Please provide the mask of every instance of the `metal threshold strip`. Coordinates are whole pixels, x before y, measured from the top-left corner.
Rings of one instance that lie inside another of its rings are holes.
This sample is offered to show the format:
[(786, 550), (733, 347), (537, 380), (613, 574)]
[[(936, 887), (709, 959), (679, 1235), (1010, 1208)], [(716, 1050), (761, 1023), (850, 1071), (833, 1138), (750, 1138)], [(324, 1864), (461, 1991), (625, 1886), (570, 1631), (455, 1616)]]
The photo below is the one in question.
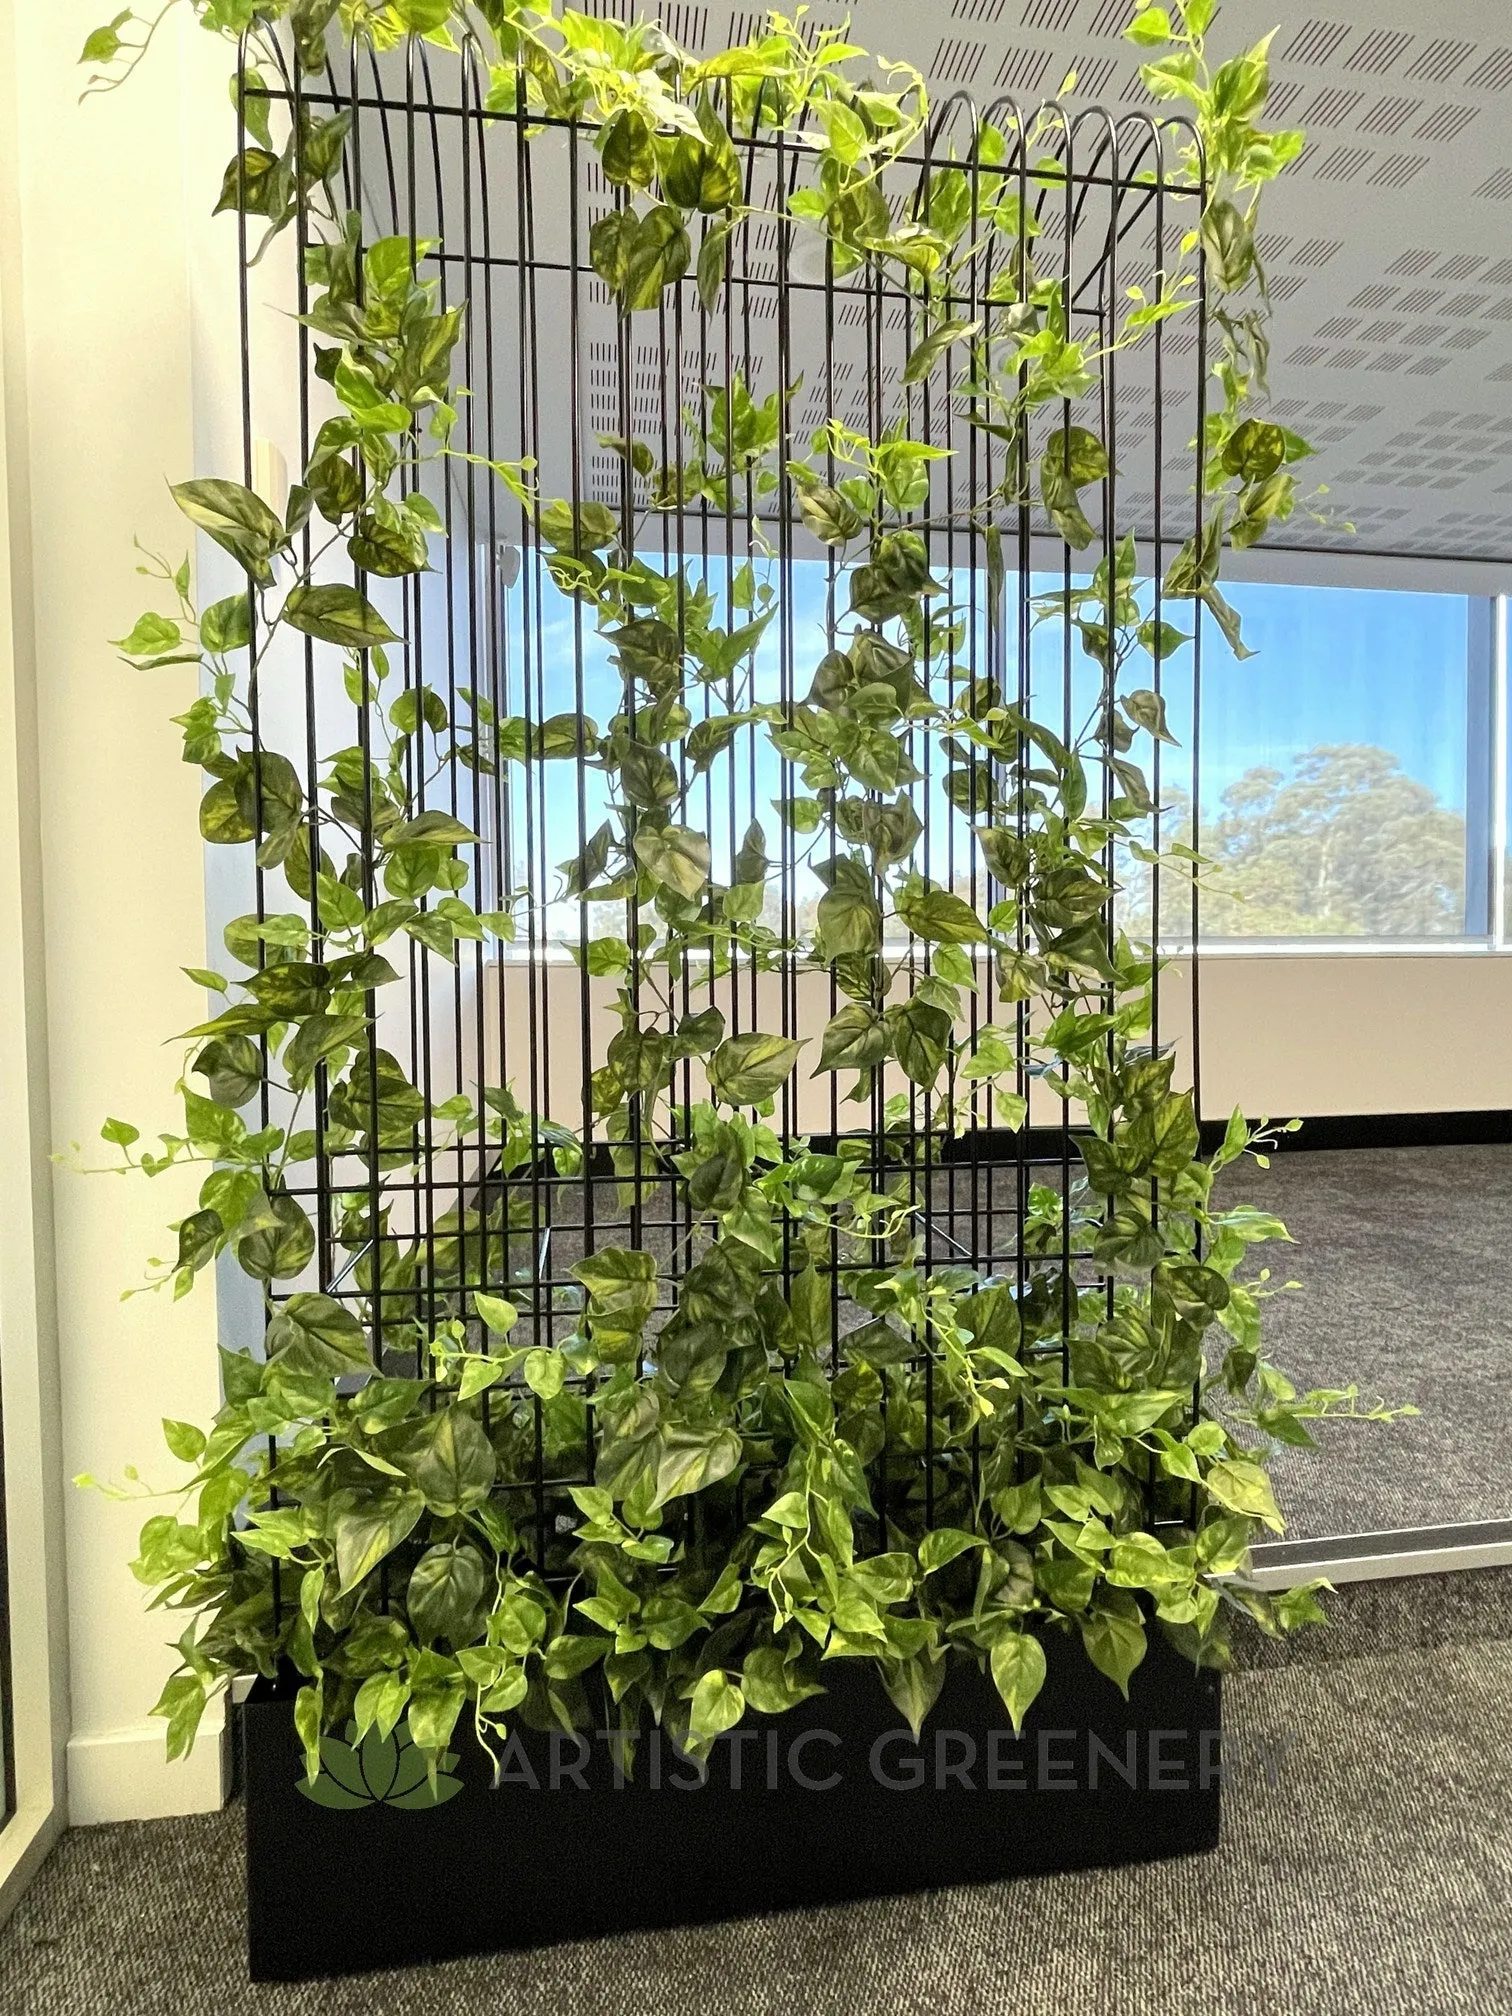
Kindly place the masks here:
[(1253, 1581), (1263, 1589), (1284, 1589), (1320, 1576), (1336, 1584), (1512, 1565), (1512, 1518), (1309, 1539), (1286, 1540), (1258, 1545), (1253, 1549)]

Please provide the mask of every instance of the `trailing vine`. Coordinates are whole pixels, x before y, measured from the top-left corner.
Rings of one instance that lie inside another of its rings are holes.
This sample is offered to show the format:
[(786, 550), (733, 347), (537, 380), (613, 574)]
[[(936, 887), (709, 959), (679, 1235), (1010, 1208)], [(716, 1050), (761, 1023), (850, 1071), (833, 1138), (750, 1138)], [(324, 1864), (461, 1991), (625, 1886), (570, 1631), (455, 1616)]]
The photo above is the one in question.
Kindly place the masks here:
[[(165, 1424), (170, 1452), (190, 1469), (176, 1510), (144, 1525), (135, 1565), (155, 1604), (182, 1613), (181, 1661), (157, 1709), (172, 1755), (192, 1744), (206, 1700), (248, 1674), (303, 1676), (294, 1711), (313, 1777), (323, 1731), (352, 1718), (387, 1735), (401, 1722), (434, 1770), (464, 1712), (486, 1743), (518, 1716), (571, 1727), (586, 1714), (584, 1683), (600, 1673), (628, 1730), (650, 1712), (697, 1753), (749, 1711), (775, 1715), (821, 1687), (825, 1659), (866, 1658), (917, 1730), (956, 1656), (988, 1664), (1016, 1727), (1040, 1690), (1044, 1633), (1078, 1632), (1088, 1657), (1125, 1689), (1157, 1627), (1194, 1658), (1225, 1659), (1227, 1619), (1291, 1629), (1320, 1615), (1315, 1586), (1265, 1595), (1247, 1578), (1255, 1537), (1282, 1525), (1265, 1465), (1323, 1414), (1383, 1418), (1350, 1388), (1298, 1395), (1259, 1339), (1271, 1283), (1254, 1252), (1286, 1234), (1275, 1217), (1217, 1195), (1220, 1173), (1268, 1137), (1237, 1116), (1205, 1159), (1191, 1093), (1150, 1033), (1154, 953), (1116, 928), (1117, 863), (1129, 854), (1188, 879), (1190, 849), (1152, 847), (1153, 794), (1140, 755), (1170, 737), (1155, 669), (1189, 640), (1153, 611), (1133, 538), (1043, 613), (1071, 623), (1100, 683), (1099, 704), (1073, 739), (1035, 721), (992, 681), (962, 675), (963, 638), (930, 550), (934, 466), (948, 452), (912, 438), (906, 393), (954, 352), (960, 409), (997, 456), (994, 493), (957, 523), (1000, 581), (1005, 527), (1033, 507), (1074, 551), (1094, 545), (1083, 496), (1110, 473), (1107, 444), (1064, 416), (1098, 382), (1107, 356), (1073, 333), (1059, 272), (1039, 269), (1034, 215), (1019, 200), (1015, 147), (1052, 183), (1056, 112), (1013, 134), (984, 126), (970, 162), (940, 162), (901, 219), (885, 200), (883, 171), (918, 143), (929, 109), (923, 80), (904, 65), (872, 70), (840, 33), (775, 16), (751, 42), (707, 59), (688, 56), (657, 29), (506, 0), (187, 0), (207, 29), (245, 40), (244, 134), (220, 192), (272, 236), (302, 218), (316, 365), (340, 409), (320, 427), (285, 510), (230, 479), (194, 479), (173, 494), (193, 526), (232, 557), (246, 589), (202, 608), (187, 563), (157, 562), (167, 609), (142, 615), (121, 651), (134, 666), (197, 662), (204, 690), (180, 721), (185, 759), (206, 773), (201, 831), (209, 844), (248, 850), (289, 907), (260, 906), (225, 932), (229, 971), (191, 973), (215, 1009), (187, 1032), (183, 1127), (149, 1149), (119, 1120), (102, 1130), (125, 1169), (206, 1166), (198, 1204), (162, 1276), (187, 1293), (223, 1253), (269, 1292), (261, 1350), (222, 1353), (225, 1404), (210, 1428)], [(661, 515), (761, 497), (798, 516), (832, 560), (847, 606), (802, 701), (756, 699), (753, 666), (774, 591), (753, 564), (732, 573), (733, 628), (694, 576), (646, 559), (623, 513), (545, 496), (529, 464), (495, 464), (559, 588), (605, 638), (623, 682), (623, 705), (603, 727), (574, 710), (537, 723), (449, 705), (405, 671), (406, 642), (362, 587), (329, 577), (343, 551), (359, 578), (403, 581), (427, 566), (445, 525), (421, 487), (425, 465), (460, 453), (453, 371), (466, 305), (442, 306), (422, 243), (367, 242), (336, 199), (349, 115), (305, 112), (284, 134), (262, 85), (291, 62), (307, 78), (339, 40), (384, 51), (416, 35), (474, 65), (498, 114), (582, 122), (619, 202), (591, 231), (591, 264), (626, 318), (687, 281), (717, 309), (732, 234), (750, 215), (736, 149), (756, 133), (788, 135), (806, 162), (781, 221), (818, 237), (834, 273), (878, 269), (910, 291), (919, 326), (896, 414), (875, 436), (832, 418), (800, 453), (786, 395), (714, 387), (682, 459), (637, 438), (612, 443)], [(588, 1134), (522, 1109), (507, 1084), (432, 1104), (378, 1039), (381, 999), (411, 960), (450, 960), (461, 941), (510, 940), (523, 891), (481, 911), (468, 851), (479, 837), (423, 784), (441, 766), (588, 764), (607, 781), (608, 816), (563, 870), (585, 971), (618, 983), (618, 1029), (590, 1080)], [(1255, 248), (1256, 202), (1302, 137), (1259, 127), (1267, 92), (1266, 47), (1209, 62), (1213, 0), (1135, 10), (1151, 93), (1185, 108), (1194, 192), (1181, 268), (1120, 310), (1113, 350), (1197, 314), (1204, 260), (1216, 390), (1202, 445), (1207, 516), (1169, 564), (1161, 603), (1206, 610), (1241, 651), (1237, 619), (1217, 586), (1224, 544), (1246, 546), (1296, 508), (1297, 467), (1310, 451), (1266, 417), (1266, 280)], [(650, 1247), (598, 1246), (574, 1269), (580, 1312), (566, 1343), (541, 1342), (519, 1283), (473, 1293), (469, 1262), (510, 1206), (468, 1204), (426, 1242), (396, 1229), (392, 1190), (440, 1141), (487, 1139), (503, 1176), (549, 1160), (564, 1174), (607, 1146), (620, 1179), (676, 1177), (697, 1232), (674, 1304)], [(1032, 1081), (1085, 1111), (1072, 1183), (1032, 1190), (1017, 1276), (927, 1264), (912, 1143), (959, 1133), (989, 1104), (1000, 1125), (1025, 1126)], [(795, 941), (764, 912), (772, 843), (758, 821), (726, 860), (697, 827), (691, 789), (757, 730), (800, 788), (777, 815), (821, 885), (815, 924)], [(290, 632), (373, 731), (324, 756), (313, 803), (292, 761), (253, 732), (259, 678)], [(828, 973), (843, 1004), (812, 1037), (730, 1032), (718, 1006), (687, 1007), (688, 975), (784, 969)], [(981, 906), (917, 866), (925, 738), (936, 745), (991, 899)], [(841, 1074), (875, 1131), (822, 1153), (793, 1137), (794, 1073)], [(318, 1246), (297, 1175), (319, 1159), (365, 1172), (335, 1199), (342, 1295), (287, 1286), (305, 1280)], [(140, 60), (154, 26), (126, 13), (89, 38), (102, 87)], [(550, 1519), (520, 1531), (501, 1487), (586, 1474), (551, 1489)], [(981, 314), (951, 306), (987, 246), (998, 276)], [(993, 988), (1007, 1021), (968, 1012)]]

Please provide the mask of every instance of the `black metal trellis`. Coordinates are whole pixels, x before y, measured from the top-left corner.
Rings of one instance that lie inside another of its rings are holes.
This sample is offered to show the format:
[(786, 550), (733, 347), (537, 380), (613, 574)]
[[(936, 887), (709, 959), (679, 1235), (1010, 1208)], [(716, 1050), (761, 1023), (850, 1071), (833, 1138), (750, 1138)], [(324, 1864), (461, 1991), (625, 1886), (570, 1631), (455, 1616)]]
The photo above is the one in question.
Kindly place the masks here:
[[(750, 562), (774, 612), (750, 675), (764, 699), (798, 701), (838, 623), (836, 562), (751, 474), (717, 506), (655, 512), (631, 462), (603, 441), (641, 439), (678, 470), (738, 380), (756, 404), (779, 397), (779, 466), (832, 416), (875, 439), (902, 412), (912, 437), (946, 451), (919, 516), (964, 623), (961, 650), (919, 672), (940, 689), (988, 677), (1069, 742), (1087, 714), (1088, 677), (1070, 620), (1045, 616), (1132, 532), (1157, 624), (1171, 555), (1202, 531), (1207, 309), (1199, 253), (1183, 250), (1203, 197), (1182, 154), (1190, 133), (1147, 116), (946, 103), (885, 185), (896, 215), (911, 215), (937, 168), (963, 167), (978, 202), (984, 125), (1004, 135), (998, 162), (1036, 223), (1035, 261), (1058, 271), (1075, 329), (1108, 346), (1127, 287), (1190, 266), (1195, 307), (1129, 352), (1106, 355), (1087, 401), (1113, 466), (1099, 488), (1095, 545), (1076, 555), (1027, 500), (999, 514), (1004, 567), (996, 572), (979, 513), (1026, 451), (969, 425), (950, 361), (906, 388), (900, 372), (923, 332), (920, 295), (876, 266), (837, 276), (833, 252), (784, 212), (806, 160), (791, 134), (735, 139), (746, 202), (760, 210), (730, 237), (718, 309), (702, 307), (691, 274), (650, 310), (622, 313), (590, 265), (593, 220), (626, 199), (603, 180), (589, 126), (486, 109), (487, 79), (412, 42), (393, 60), (353, 53), (344, 73), (242, 84), (301, 118), (350, 115), (341, 197), (372, 240), (405, 237), (446, 304), (466, 303), (456, 458), (430, 496), (446, 531), (424, 576), (364, 586), (403, 636), (387, 680), (352, 697), (331, 687), (329, 663), (308, 643), (269, 663), (253, 706), (257, 746), (300, 747), (315, 847), (328, 780), (321, 755), (348, 736), (367, 764), (397, 697), (424, 715), (427, 693), (483, 747), (494, 723), (523, 721), (526, 749), (622, 702), (587, 609), (555, 587), (535, 526), (484, 463), (530, 461), (543, 497), (608, 507), (636, 557), (713, 598), (728, 631), (754, 612), (740, 571)], [(609, 1244), (654, 1251), (664, 1309), (696, 1256), (696, 1218), (670, 1164), (679, 1139), (610, 1141), (596, 1116), (591, 1070), (602, 1060), (612, 982), (585, 970), (591, 906), (560, 898), (557, 864), (582, 854), (603, 813), (592, 767), (546, 754), (479, 767), (453, 754), (430, 774), (410, 771), (411, 811), (445, 810), (482, 836), (460, 850), (468, 900), (490, 912), (524, 890), (515, 943), (462, 942), (454, 959), (409, 945), (400, 1006), (382, 994), (359, 1078), (370, 1148), (355, 1158), (318, 1100), (315, 1139), (289, 1184), (317, 1231), (309, 1284), (359, 1310), (383, 1370), (414, 1370), (417, 1337), (469, 1309), (473, 1291), (514, 1297), (535, 1340), (562, 1343), (579, 1321), (574, 1261)], [(857, 1123), (837, 1077), (789, 1082), (771, 1123), (782, 1141), (859, 1142), (876, 1183), (906, 1181), (932, 1268), (958, 1265), (1061, 1300), (1063, 1359), (1079, 1299), (1112, 1283), (1071, 1251), (1068, 1215), (1046, 1210), (1076, 1179), (1075, 1112), (1019, 1066), (1028, 1124), (1002, 1128), (985, 1093), (963, 1087), (963, 1125), (949, 1137), (923, 1124), (920, 1092), (900, 1078), (877, 1083)], [(815, 894), (796, 831), (773, 808), (796, 793), (793, 764), (763, 756), (759, 728), (746, 726), (694, 791), (718, 864), (759, 820), (775, 850), (763, 915), (786, 941), (799, 936)], [(576, 1517), (566, 1490), (593, 1477), (593, 1412), (564, 1435), (549, 1405), (513, 1386), (489, 1396), (520, 1443), (498, 1493), (542, 1573), (560, 1569)], [(719, 1006), (728, 1029), (815, 1039), (841, 1000), (834, 980), (788, 954), (773, 971), (683, 969), (676, 1012)], [(328, 398), (317, 341), (257, 323), (243, 283), (243, 417), (248, 481), (268, 384), (293, 376), (302, 469)], [(994, 897), (930, 737), (918, 734), (918, 865), (980, 906)], [(927, 1522), (969, 1523), (977, 1464), (937, 1465), (933, 1365), (921, 1360), (917, 1439), (924, 1461), (879, 1487), (870, 1545), (885, 1546), (890, 1492), (921, 1492)], [(1186, 719), (1196, 821), (1201, 629), (1190, 651), (1155, 665), (1151, 682)], [(940, 307), (974, 320), (988, 309), (1004, 253), (990, 243)], [(969, 1004), (969, 1037), (996, 1018), (1023, 1058), (1031, 1007), (995, 1010), (987, 975)], [(835, 1271), (830, 1277), (837, 1377), (852, 1321)], [(1162, 936), (1158, 866), (1135, 925)], [(890, 946), (910, 987), (925, 977), (916, 947)], [(453, 1134), (435, 1112), (454, 1099), (477, 1107)], [(1153, 1042), (1169, 1041), (1171, 1019), (1155, 983)], [(301, 313), (309, 308), (302, 220), (295, 262)], [(700, 1096), (697, 1065), (678, 1067), (682, 1104)], [(1185, 1029), (1196, 1075), (1196, 962)], [(771, 1266), (786, 1291), (796, 1270), (790, 1244)], [(282, 907), (259, 870), (257, 916)], [(361, 896), (369, 911), (384, 897), (369, 868)], [(916, 1403), (884, 1382), (882, 1409)]]

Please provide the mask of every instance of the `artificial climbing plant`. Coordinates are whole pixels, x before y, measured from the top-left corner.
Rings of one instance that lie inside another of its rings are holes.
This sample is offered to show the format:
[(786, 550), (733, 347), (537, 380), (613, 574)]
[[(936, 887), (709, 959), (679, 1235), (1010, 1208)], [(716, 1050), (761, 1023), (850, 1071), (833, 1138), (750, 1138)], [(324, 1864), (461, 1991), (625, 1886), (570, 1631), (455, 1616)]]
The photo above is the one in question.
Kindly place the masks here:
[[(1061, 274), (1041, 268), (1011, 154), (1029, 149), (1042, 187), (1055, 184), (1054, 115), (978, 134), (970, 161), (940, 160), (900, 219), (882, 177), (926, 130), (924, 80), (779, 14), (745, 46), (695, 59), (656, 28), (490, 0), (187, 0), (204, 27), (243, 40), (242, 135), (219, 201), (271, 236), (301, 220), (317, 368), (336, 401), (281, 512), (236, 480), (178, 484), (184, 514), (243, 570), (245, 590), (200, 607), (187, 566), (160, 565), (167, 602), (120, 643), (132, 665), (200, 664), (204, 691), (181, 720), (185, 760), (204, 770), (203, 839), (253, 853), (271, 898), (225, 929), (229, 973), (193, 969), (215, 1008), (185, 1035), (184, 1129), (148, 1151), (124, 1122), (103, 1128), (127, 1169), (207, 1168), (163, 1283), (184, 1294), (222, 1254), (269, 1292), (262, 1349), (222, 1353), (225, 1404), (209, 1429), (166, 1423), (169, 1451), (190, 1468), (178, 1509), (147, 1520), (135, 1573), (186, 1624), (161, 1702), (172, 1755), (188, 1750), (208, 1697), (239, 1675), (301, 1675), (295, 1713), (312, 1778), (329, 1728), (404, 1730), (434, 1769), (464, 1714), (490, 1743), (517, 1717), (572, 1726), (597, 1675), (631, 1729), (653, 1714), (696, 1753), (751, 1711), (773, 1715), (821, 1688), (827, 1659), (865, 1658), (917, 1730), (955, 1657), (987, 1663), (1016, 1726), (1043, 1684), (1045, 1633), (1068, 1630), (1122, 1688), (1158, 1629), (1197, 1659), (1221, 1664), (1235, 1612), (1275, 1632), (1319, 1616), (1314, 1588), (1264, 1595), (1247, 1578), (1252, 1540), (1282, 1524), (1265, 1465), (1322, 1414), (1364, 1415), (1353, 1389), (1299, 1394), (1262, 1354), (1256, 1246), (1286, 1236), (1275, 1218), (1217, 1196), (1222, 1169), (1266, 1144), (1239, 1116), (1205, 1159), (1192, 1097), (1150, 1030), (1154, 954), (1116, 928), (1117, 864), (1130, 853), (1189, 876), (1191, 855), (1149, 846), (1155, 801), (1138, 752), (1168, 735), (1157, 667), (1189, 637), (1152, 613), (1129, 535), (1045, 612), (1072, 624), (1102, 689), (1093, 720), (1073, 740), (1028, 717), (993, 681), (943, 676), (962, 640), (920, 525), (942, 450), (910, 435), (905, 393), (955, 352), (963, 416), (999, 455), (994, 494), (957, 519), (1001, 579), (1003, 527), (1031, 506), (1079, 553), (1096, 539), (1082, 499), (1110, 476), (1108, 444), (1067, 410), (1098, 384), (1107, 354), (1073, 333)], [(828, 550), (847, 607), (801, 701), (758, 702), (751, 673), (774, 593), (753, 565), (735, 573), (729, 626), (695, 575), (639, 553), (626, 513), (543, 495), (532, 466), (496, 464), (554, 581), (606, 639), (624, 686), (615, 719), (507, 719), (403, 677), (406, 644), (362, 587), (328, 577), (342, 550), (361, 579), (403, 580), (425, 569), (444, 522), (421, 488), (423, 465), (453, 456), (465, 303), (442, 306), (421, 242), (365, 239), (338, 199), (350, 114), (302, 109), (280, 132), (264, 75), (320, 76), (344, 43), (385, 51), (414, 36), (479, 66), (490, 113), (580, 122), (619, 201), (591, 230), (591, 265), (627, 319), (687, 283), (717, 312), (732, 234), (751, 215), (737, 150), (754, 136), (787, 136), (804, 159), (784, 219), (820, 236), (832, 272), (883, 271), (918, 307), (900, 411), (871, 432), (830, 419), (799, 452), (783, 391), (759, 402), (738, 377), (711, 392), (674, 467), (644, 440), (614, 441), (656, 514), (727, 510), (736, 493), (777, 500)], [(451, 960), (459, 942), (513, 937), (517, 896), (477, 910), (468, 824), (423, 802), (427, 772), (563, 761), (603, 774), (610, 812), (563, 871), (585, 972), (618, 981), (618, 1030), (592, 1068), (582, 1131), (523, 1109), (505, 1084), (433, 1105), (382, 1042), (382, 1002), (411, 960)], [(1301, 135), (1265, 132), (1266, 44), (1214, 66), (1205, 47), (1215, 0), (1131, 10), (1148, 89), (1190, 118), (1193, 206), (1180, 269), (1130, 299), (1109, 342), (1130, 349), (1166, 318), (1198, 315), (1201, 258), (1215, 382), (1202, 441), (1207, 515), (1163, 575), (1163, 608), (1205, 609), (1242, 650), (1218, 563), (1292, 512), (1306, 443), (1265, 416), (1267, 292), (1254, 238), (1259, 190), (1300, 152)], [(503, 1204), (465, 1204), (425, 1243), (398, 1235), (391, 1190), (449, 1139), (489, 1138), (501, 1175), (549, 1162), (569, 1175), (606, 1150), (620, 1179), (676, 1180), (695, 1235), (674, 1299), (652, 1247), (597, 1246), (575, 1266), (578, 1317), (566, 1342), (530, 1334), (531, 1296), (508, 1278), (476, 1293), (467, 1261)], [(1016, 1132), (1033, 1078), (1085, 1113), (1070, 1187), (1032, 1189), (1016, 1274), (926, 1265), (916, 1147), (992, 1115)], [(767, 737), (801, 787), (774, 808), (823, 886), (813, 926), (794, 941), (765, 920), (768, 835), (755, 822), (727, 862), (695, 822), (690, 791), (749, 729)], [(253, 729), (261, 668), (292, 631), (371, 732), (323, 754), (319, 793)], [(797, 962), (830, 975), (840, 1005), (809, 1043), (677, 1008), (685, 976)], [(980, 906), (920, 870), (917, 750), (937, 744), (951, 805), (972, 824), (992, 900)], [(818, 1153), (773, 1119), (804, 1054), (879, 1120), (874, 1133)], [(318, 1237), (301, 1194), (317, 1157), (367, 1172), (332, 1203), (342, 1294), (305, 1288)], [(102, 87), (128, 74), (152, 36), (128, 11), (85, 45)], [(953, 312), (953, 281), (992, 244), (997, 277), (975, 320)], [(522, 1531), (505, 1487), (584, 1474)], [(1010, 1018), (962, 1030), (985, 986)], [(907, 1081), (905, 1130), (882, 1074)], [(695, 1061), (709, 1096), (679, 1103)]]

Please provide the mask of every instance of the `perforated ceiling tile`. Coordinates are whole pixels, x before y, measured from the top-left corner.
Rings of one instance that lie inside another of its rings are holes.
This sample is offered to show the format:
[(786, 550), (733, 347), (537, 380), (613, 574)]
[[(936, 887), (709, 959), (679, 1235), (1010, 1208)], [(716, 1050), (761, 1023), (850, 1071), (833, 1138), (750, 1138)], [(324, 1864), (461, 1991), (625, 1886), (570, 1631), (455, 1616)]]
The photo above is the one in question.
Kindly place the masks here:
[(1072, 26), (1080, 0), (1025, 0), (1022, 21), (1024, 27), (1046, 32), (1060, 32)]
[(1380, 75), (1391, 69), (1411, 44), (1413, 37), (1408, 31), (1372, 29), (1364, 32), (1346, 57), (1344, 64), (1345, 70), (1370, 75)]
[(1362, 91), (1330, 86), (1314, 93), (1299, 115), (1305, 128), (1336, 127), (1344, 124), (1361, 101), (1363, 95)]
[(1088, 23), (1088, 31), (1095, 36), (1108, 36), (1122, 39), (1130, 18), (1130, 7), (1127, 0), (1099, 0)]
[[(1260, 252), (1270, 281), (1278, 416), (1295, 400), (1295, 423), (1325, 450), (1318, 466), (1338, 522), (1320, 529), (1301, 513), (1285, 533), (1291, 545), (1382, 544), (1391, 550), (1512, 553), (1512, 512), (1485, 513), (1499, 475), (1415, 468), (1424, 453), (1466, 461), (1489, 437), (1464, 421), (1509, 422), (1508, 434), (1491, 434), (1500, 455), (1512, 449), (1512, 0), (1237, 0), (1224, 0), (1211, 43), (1220, 59), (1275, 29), (1268, 122), (1303, 128), (1311, 140), (1304, 159), (1265, 194)], [(1077, 104), (1157, 110), (1137, 72), (1146, 55), (1122, 41), (1132, 0), (825, 0), (807, 18), (831, 26), (853, 16), (853, 40), (926, 71), (939, 101), (962, 89), (983, 106), (1002, 91), (1029, 109), (1075, 67)], [(683, 40), (706, 14), (705, 51), (762, 31), (763, 11), (716, 0), (680, 9), (650, 0), (574, 0), (617, 16), (654, 11)], [(1401, 429), (1444, 441), (1440, 448), (1405, 447), (1389, 518), (1360, 489), (1382, 435)], [(860, 358), (865, 307), (844, 299), (836, 311), (845, 349)], [(1123, 271), (1136, 279), (1155, 256), (1129, 241)], [(1450, 501), (1431, 486), (1443, 480), (1465, 485)], [(1365, 392), (1390, 392), (1386, 418)], [(1196, 337), (1167, 324), (1167, 340)], [(1445, 520), (1446, 500), (1462, 515)]]
[(695, 53), (701, 53), (706, 47), (710, 12), (706, 6), (696, 5), (662, 4), (658, 10), (661, 24), (667, 34), (681, 46)]
[(1117, 72), (1117, 63), (1112, 57), (1094, 57), (1077, 63), (1075, 93), (1078, 98), (1095, 101), (1107, 97), (1111, 83)]
[(1363, 175), (1375, 157), (1368, 147), (1331, 147), (1328, 153), (1319, 156), (1312, 170), (1318, 181), (1355, 181), (1356, 175)]
[(1478, 116), (1479, 107), (1445, 103), (1436, 107), (1423, 122), (1414, 129), (1414, 139), (1448, 143), (1458, 137)]
[(1351, 32), (1349, 24), (1310, 19), (1303, 22), (1280, 52), (1288, 63), (1319, 65), (1327, 63), (1348, 39)]
[(1490, 52), (1463, 80), (1467, 87), (1492, 92), (1502, 92), (1512, 86), (1512, 49), (1502, 48)]
[(937, 47), (928, 73), (938, 83), (966, 84), (975, 81), (987, 51), (984, 43), (959, 37), (942, 39)]
[(1426, 46), (1406, 69), (1405, 75), (1413, 79), (1428, 82), (1443, 82), (1453, 75), (1474, 52), (1475, 44), (1448, 38), (1437, 38)]
[(997, 85), (1025, 93), (1040, 90), (1051, 62), (1050, 52), (1010, 47), (1004, 54), (994, 80)]
[(1370, 186), (1385, 188), (1402, 188), (1413, 180), (1428, 164), (1429, 157), (1425, 155), (1408, 155), (1396, 154), (1388, 157), (1376, 166), (1369, 178)]
[(1393, 135), (1423, 110), (1423, 102), (1420, 98), (1390, 96), (1379, 99), (1362, 115), (1358, 123), (1360, 132), (1376, 135)]

